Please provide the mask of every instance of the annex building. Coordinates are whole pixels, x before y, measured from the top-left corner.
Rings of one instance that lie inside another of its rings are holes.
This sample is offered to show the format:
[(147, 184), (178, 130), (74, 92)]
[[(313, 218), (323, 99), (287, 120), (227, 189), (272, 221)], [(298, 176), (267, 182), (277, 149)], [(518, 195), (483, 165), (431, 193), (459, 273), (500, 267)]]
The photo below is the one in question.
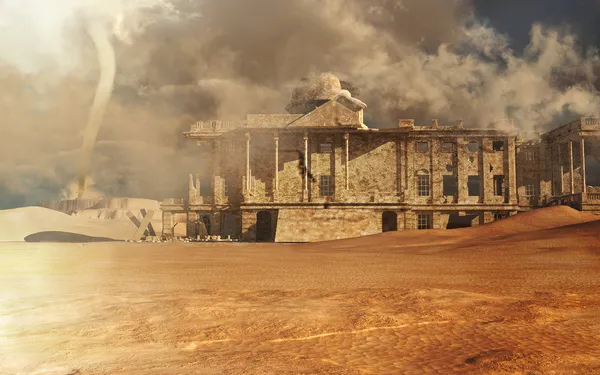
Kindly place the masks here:
[(185, 136), (199, 145), (203, 155), (199, 162), (211, 164), (210, 178), (190, 175), (188, 199), (168, 199), (162, 202), (164, 235), (172, 237), (175, 214), (187, 213), (187, 237), (212, 235), (250, 241), (303, 242), (345, 238), (398, 230), (465, 227), (485, 223), (538, 207), (555, 204), (568, 204), (578, 209), (600, 213), (600, 181), (598, 174), (586, 172), (586, 166), (600, 163), (600, 118), (582, 118), (544, 134), (519, 132), (509, 120), (497, 129), (467, 128), (461, 121), (444, 127), (435, 120), (429, 126), (416, 126), (413, 120), (399, 120), (397, 127), (390, 129), (370, 129), (363, 122), (364, 103), (342, 88), (339, 80), (331, 74), (325, 74), (294, 91), (286, 114), (248, 115), (245, 121), (211, 121), (194, 123)]

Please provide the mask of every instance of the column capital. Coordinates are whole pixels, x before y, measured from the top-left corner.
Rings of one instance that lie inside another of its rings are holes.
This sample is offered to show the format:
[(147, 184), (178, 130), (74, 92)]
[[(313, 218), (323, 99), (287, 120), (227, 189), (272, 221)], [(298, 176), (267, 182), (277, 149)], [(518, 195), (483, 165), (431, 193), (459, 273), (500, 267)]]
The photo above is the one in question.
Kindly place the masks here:
[(349, 138), (349, 133), (347, 132), (343, 134), (343, 138), (346, 140), (350, 139)]
[(251, 135), (250, 136), (250, 132), (245, 132), (245, 135), (247, 139), (250, 139)]

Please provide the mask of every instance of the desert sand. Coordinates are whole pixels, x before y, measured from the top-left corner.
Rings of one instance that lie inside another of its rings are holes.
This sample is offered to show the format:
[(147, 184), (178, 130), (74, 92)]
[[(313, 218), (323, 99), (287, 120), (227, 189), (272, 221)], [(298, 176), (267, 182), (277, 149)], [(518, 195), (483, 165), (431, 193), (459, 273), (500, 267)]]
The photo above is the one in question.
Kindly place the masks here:
[(100, 201), (97, 205), (71, 215), (41, 207), (27, 207), (8, 210), (0, 210), (0, 242), (10, 242), (51, 238), (55, 243), (59, 240), (69, 240), (73, 242), (79, 240), (88, 241), (92, 238), (120, 240), (131, 240), (137, 229), (135, 225), (127, 216), (127, 212), (130, 212), (139, 219), (142, 219), (141, 209), (156, 211), (152, 220), (153, 227), (159, 235), (162, 230), (162, 216), (158, 201), (145, 199), (123, 198), (114, 198)]
[(363, 238), (305, 244), (179, 243), (0, 244), (0, 374), (489, 374), (600, 374), (600, 220), (565, 207), (554, 207), (531, 212), (479, 227), (447, 231), (439, 230), (384, 233)]

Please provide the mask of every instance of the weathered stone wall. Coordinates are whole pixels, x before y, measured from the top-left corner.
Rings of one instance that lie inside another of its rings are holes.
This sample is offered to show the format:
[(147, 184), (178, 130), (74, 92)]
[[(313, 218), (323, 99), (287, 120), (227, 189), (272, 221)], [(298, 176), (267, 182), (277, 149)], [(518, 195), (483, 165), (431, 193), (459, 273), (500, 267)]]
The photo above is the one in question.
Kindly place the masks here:
[[(500, 204), (504, 203), (505, 197), (504, 197), (507, 185), (508, 179), (505, 172), (505, 165), (504, 161), (506, 157), (506, 152), (508, 143), (506, 138), (483, 138), (482, 143), (481, 157), (482, 157), (481, 167), (483, 183), (483, 194), (482, 201), (487, 204)], [(500, 195), (495, 195), (494, 176), (499, 176), (503, 176), (503, 190)], [(503, 150), (494, 151), (493, 144), (494, 141), (499, 141), (503, 142)]]
[[(382, 232), (382, 216), (384, 209), (342, 209), (332, 208), (328, 209), (316, 208), (292, 208), (288, 209), (279, 209), (276, 237), (276, 242), (310, 242), (339, 239), (374, 234)], [(396, 211), (401, 218), (400, 211)]]
[[(516, 152), (517, 166), (517, 188), (518, 202), (520, 206), (525, 206), (536, 205), (539, 203), (540, 191), (540, 164), (539, 145), (537, 144), (524, 144), (517, 146)], [(534, 196), (532, 197), (527, 196), (526, 191), (526, 186), (533, 183), (534, 187)], [(532, 154), (534, 160), (527, 160), (527, 155), (528, 153)]]
[(296, 203), (301, 201), (303, 188), (303, 178), (299, 166), (300, 156), (297, 151), (304, 152), (304, 142), (302, 133), (282, 133), (279, 137), (279, 162), (278, 169), (279, 187), (278, 202), (287, 203)]
[(397, 190), (398, 180), (396, 164), (397, 164), (396, 137), (385, 134), (369, 133), (352, 133), (349, 137), (349, 196), (368, 196), (374, 193), (380, 193), (392, 195), (396, 194)]

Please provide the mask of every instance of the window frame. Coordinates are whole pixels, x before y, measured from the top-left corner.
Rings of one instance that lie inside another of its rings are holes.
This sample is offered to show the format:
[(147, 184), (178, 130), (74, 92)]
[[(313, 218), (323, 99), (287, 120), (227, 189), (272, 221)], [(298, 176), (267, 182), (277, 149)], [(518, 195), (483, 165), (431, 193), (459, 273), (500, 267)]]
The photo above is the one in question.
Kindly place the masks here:
[[(428, 141), (416, 141), (415, 146), (416, 152), (419, 153), (428, 153), (430, 150), (430, 142)], [(422, 145), (424, 144), (426, 145), (426, 149), (425, 151), (421, 151), (419, 147), (421, 145)]]
[[(503, 140), (493, 140), (492, 143), (492, 148), (493, 152), (500, 152), (504, 151), (505, 147), (505, 141)], [(502, 145), (499, 148), (495, 146), (499, 145), (498, 144)]]
[[(331, 180), (331, 175), (321, 175), (319, 181), (319, 196), (322, 197), (331, 197), (333, 194), (333, 190)], [(328, 179), (327, 180), (327, 184), (324, 184), (324, 178)]]
[(535, 182), (531, 181), (532, 182), (527, 182), (524, 184), (525, 190), (525, 197), (527, 198), (531, 198), (536, 196), (537, 191)]
[[(433, 217), (432, 213), (426, 213), (420, 212), (422, 213), (417, 213), (417, 230), (423, 230), (432, 229), (433, 225)], [(425, 219), (424, 221), (421, 219)]]
[[(494, 174), (493, 179), (494, 196), (504, 196), (505, 186), (505, 176), (503, 175), (495, 175)], [(501, 188), (499, 192), (498, 190), (497, 181), (500, 180), (501, 182)]]
[[(418, 174), (417, 175), (417, 182), (416, 180), (417, 186), (417, 196), (422, 197), (430, 197), (431, 195), (431, 179), (429, 173), (420, 173)], [(422, 181), (422, 179), (426, 179), (426, 183)], [(428, 194), (423, 194), (426, 192)]]
[[(456, 148), (456, 144), (455, 142), (447, 141), (442, 141), (441, 144), (440, 148), (442, 153), (452, 153), (454, 152)], [(450, 145), (450, 150), (445, 149), (444, 145)]]
[[(467, 196), (472, 197), (481, 197), (481, 183), (482, 183), (480, 175), (469, 175), (467, 178)], [(478, 187), (477, 191), (477, 195), (472, 195), (471, 193), (472, 189), (470, 187), (470, 181), (473, 180), (473, 181), (476, 179)]]
[(333, 150), (333, 146), (332, 142), (323, 141), (325, 142), (319, 142), (319, 152), (322, 153), (331, 153)]

